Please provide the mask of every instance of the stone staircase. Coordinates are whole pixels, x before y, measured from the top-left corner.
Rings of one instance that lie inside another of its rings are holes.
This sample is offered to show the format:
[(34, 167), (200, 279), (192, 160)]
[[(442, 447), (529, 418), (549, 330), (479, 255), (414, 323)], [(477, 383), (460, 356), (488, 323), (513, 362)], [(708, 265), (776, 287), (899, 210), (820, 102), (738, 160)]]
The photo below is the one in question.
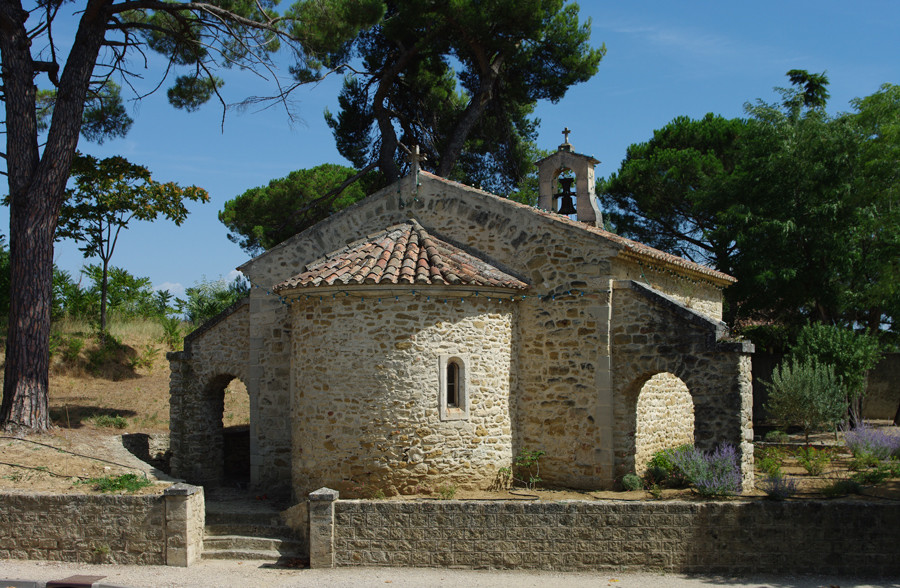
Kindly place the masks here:
[(224, 499), (214, 494), (207, 499), (203, 559), (224, 559), (268, 561), (278, 566), (303, 567), (308, 561), (308, 548), (306, 540), (298, 536), (282, 521), (278, 506), (264, 501), (259, 501), (243, 496)]

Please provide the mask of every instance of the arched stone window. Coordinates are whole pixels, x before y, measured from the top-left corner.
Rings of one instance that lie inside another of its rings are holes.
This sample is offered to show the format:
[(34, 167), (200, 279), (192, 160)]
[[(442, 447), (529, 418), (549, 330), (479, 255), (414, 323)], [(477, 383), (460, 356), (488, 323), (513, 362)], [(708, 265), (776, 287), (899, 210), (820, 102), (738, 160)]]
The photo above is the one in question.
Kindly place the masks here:
[(466, 366), (468, 362), (466, 358), (458, 355), (442, 355), (439, 359), (439, 412), (441, 420), (464, 420), (468, 418), (469, 412), (468, 408)]
[(455, 360), (451, 360), (447, 363), (445, 376), (447, 383), (447, 408), (459, 408), (459, 378), (460, 368), (458, 362)]

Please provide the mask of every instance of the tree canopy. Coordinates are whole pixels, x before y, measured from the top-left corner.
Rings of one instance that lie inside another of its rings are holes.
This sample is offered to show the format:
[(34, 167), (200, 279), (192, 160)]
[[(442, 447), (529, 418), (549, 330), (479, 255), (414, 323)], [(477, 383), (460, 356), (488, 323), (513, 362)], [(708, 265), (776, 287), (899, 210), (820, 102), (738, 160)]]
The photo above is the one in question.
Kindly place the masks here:
[[(173, 106), (193, 110), (214, 97), (223, 104), (221, 70), (233, 67), (253, 69), (272, 82), (275, 96), (282, 97), (294, 87), (274, 79), (274, 52), (287, 52), (301, 70), (316, 62), (306, 50), (303, 39), (321, 33), (298, 21), (292, 8), (282, 14), (275, 11), (277, 0), (233, 0), (209, 3), (154, 0), (88, 0), (82, 3), (69, 3), (64, 0), (8, 0), (0, 3), (0, 53), (6, 140), (5, 160), (9, 186), (11, 294), (3, 400), (0, 409), (0, 427), (44, 431), (50, 424), (47, 405), (53, 242), (59, 211), (66, 197), (65, 188), (80, 134), (93, 141), (124, 132), (128, 122), (114, 83), (133, 90), (139, 99), (167, 81), (141, 82), (142, 72), (131, 69), (155, 52), (167, 61), (168, 99)], [(352, 8), (363, 3), (348, 3), (337, 35), (330, 35), (336, 44), (377, 20), (381, 13)], [(74, 35), (56, 35), (64, 21), (73, 24)]]
[[(563, 0), (461, 0), (425, 3), (414, 0), (392, 0), (380, 3), (384, 15), (372, 26), (364, 29), (348, 43), (336, 45), (327, 36), (309, 46), (319, 50), (320, 63), (334, 68), (349, 63), (337, 113), (326, 112), (326, 120), (333, 130), (339, 152), (362, 172), (377, 168), (386, 184), (400, 177), (404, 167), (402, 146), (418, 145), (428, 158), (425, 165), (439, 175), (472, 183), (500, 193), (510, 192), (530, 169), (529, 155), (538, 123), (531, 115), (537, 100), (559, 101), (570, 87), (593, 76), (606, 49), (590, 46), (590, 22), (579, 22), (577, 5)], [(342, 2), (301, 2), (300, 13), (318, 30), (340, 25), (346, 13)], [(307, 79), (312, 70), (302, 68), (296, 71), (298, 79)]]
[(698, 121), (682, 115), (655, 132), (649, 142), (630, 145), (619, 171), (599, 183), (598, 194), (602, 194), (608, 209), (606, 216), (619, 232), (655, 247), (726, 272), (731, 271), (731, 258), (735, 251), (735, 237), (723, 214), (727, 209), (731, 198), (726, 180), (734, 172), (740, 157), (740, 137), (748, 132), (748, 122), (740, 119), (729, 119), (710, 113)]
[(726, 290), (728, 320), (773, 322), (797, 329), (810, 320), (849, 327), (865, 327), (870, 333), (896, 333), (900, 290), (897, 279), (900, 261), (900, 210), (896, 201), (900, 182), (897, 170), (900, 130), (900, 86), (885, 85), (873, 95), (852, 101), (854, 112), (830, 115), (825, 110), (827, 77), (794, 69), (788, 74), (795, 87), (780, 90), (783, 102), (747, 104), (747, 119), (728, 119), (710, 114), (698, 121), (681, 116), (655, 134), (649, 142), (631, 146), (620, 170), (598, 186), (617, 231), (673, 253), (706, 263), (737, 277), (739, 282)]
[[(368, 183), (365, 179), (354, 183), (344, 190), (337, 199), (322, 199), (330, 190), (356, 175), (356, 169), (334, 164), (323, 164), (310, 169), (304, 169), (291, 172), (287, 177), (271, 180), (268, 185), (252, 188), (225, 203), (223, 210), (219, 212), (219, 219), (229, 230), (228, 239), (239, 245), (250, 255), (256, 255), (274, 246), (288, 238), (366, 196)], [(286, 213), (304, 209), (311, 207), (307, 213), (296, 217)]]
[[(742, 165), (731, 180), (733, 197), (742, 203), (732, 209), (739, 247), (734, 260), (734, 271), (739, 280), (734, 294), (739, 301), (738, 317), (761, 318), (799, 326), (809, 320), (848, 327), (864, 327), (871, 333), (897, 330), (897, 310), (900, 291), (896, 278), (900, 259), (900, 213), (896, 201), (900, 178), (896, 172), (896, 136), (892, 148), (889, 128), (900, 123), (900, 94), (896, 86), (886, 86), (868, 98), (854, 101), (855, 112), (830, 116), (820, 107), (799, 112), (761, 103), (749, 108), (754, 130), (743, 143)], [(879, 123), (872, 123), (875, 104), (880, 105)]]
[(153, 180), (148, 169), (118, 156), (102, 159), (78, 154), (74, 160), (71, 172), (74, 184), (61, 208), (56, 235), (58, 239), (67, 238), (82, 243), (81, 249), (86, 258), (97, 257), (101, 259), (100, 304), (99, 324), (101, 333), (106, 332), (108, 270), (121, 232), (132, 220), (153, 221), (161, 216), (180, 225), (189, 214), (184, 200), (207, 202), (208, 192), (195, 186), (183, 188), (173, 182), (161, 183)]

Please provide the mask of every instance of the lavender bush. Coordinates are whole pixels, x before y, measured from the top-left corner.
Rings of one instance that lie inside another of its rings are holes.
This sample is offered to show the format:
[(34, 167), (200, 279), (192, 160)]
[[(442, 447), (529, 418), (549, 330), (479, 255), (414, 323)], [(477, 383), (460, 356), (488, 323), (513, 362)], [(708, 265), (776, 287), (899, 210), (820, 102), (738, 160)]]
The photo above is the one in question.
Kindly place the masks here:
[(761, 482), (761, 488), (766, 492), (767, 498), (774, 500), (783, 500), (795, 494), (798, 489), (798, 485), (797, 480), (779, 475), (769, 475)]
[(876, 460), (887, 460), (893, 457), (900, 458), (900, 437), (890, 435), (881, 430), (872, 428), (861, 422), (857, 428), (845, 432), (845, 443), (847, 447), (856, 458), (872, 458)]
[(686, 451), (693, 451), (693, 445), (686, 444), (675, 448), (669, 448), (655, 452), (647, 465), (647, 471), (645, 475), (645, 480), (648, 486), (659, 485), (664, 485), (669, 487), (680, 488), (686, 487), (690, 484), (682, 472), (675, 466), (675, 457), (678, 453)]
[(712, 453), (706, 453), (694, 448), (680, 452), (674, 456), (675, 467), (683, 473), (690, 483), (701, 496), (708, 497), (728, 496), (740, 493), (742, 488), (741, 474), (738, 464), (737, 452), (733, 446), (728, 444), (719, 445)]

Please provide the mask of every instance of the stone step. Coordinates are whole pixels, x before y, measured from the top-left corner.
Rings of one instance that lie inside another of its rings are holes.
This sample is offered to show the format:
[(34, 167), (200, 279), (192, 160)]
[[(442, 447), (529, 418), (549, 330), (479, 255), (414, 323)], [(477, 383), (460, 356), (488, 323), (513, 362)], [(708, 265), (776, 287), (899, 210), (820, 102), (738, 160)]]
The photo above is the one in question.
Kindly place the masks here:
[(204, 550), (202, 559), (231, 560), (256, 560), (277, 561), (286, 557), (277, 551), (271, 550)]
[(212, 537), (227, 535), (233, 535), (257, 537), (272, 537), (277, 538), (290, 539), (295, 536), (293, 531), (288, 527), (283, 525), (249, 524), (239, 523), (234, 524), (207, 524), (205, 527), (205, 536)]
[(261, 511), (240, 511), (228, 510), (218, 511), (207, 508), (205, 521), (207, 526), (214, 525), (246, 525), (269, 526), (279, 527), (284, 525), (279, 513), (273, 510)]
[(302, 566), (308, 558), (306, 541), (297, 538), (293, 530), (284, 523), (278, 504), (273, 501), (262, 501), (230, 499), (207, 501), (203, 559), (266, 560), (291, 567)]
[(289, 552), (295, 553), (302, 551), (303, 543), (295, 540), (272, 537), (246, 536), (235, 535), (223, 535), (219, 536), (205, 536), (204, 541), (204, 550), (214, 551), (229, 550), (273, 551), (278, 553)]

